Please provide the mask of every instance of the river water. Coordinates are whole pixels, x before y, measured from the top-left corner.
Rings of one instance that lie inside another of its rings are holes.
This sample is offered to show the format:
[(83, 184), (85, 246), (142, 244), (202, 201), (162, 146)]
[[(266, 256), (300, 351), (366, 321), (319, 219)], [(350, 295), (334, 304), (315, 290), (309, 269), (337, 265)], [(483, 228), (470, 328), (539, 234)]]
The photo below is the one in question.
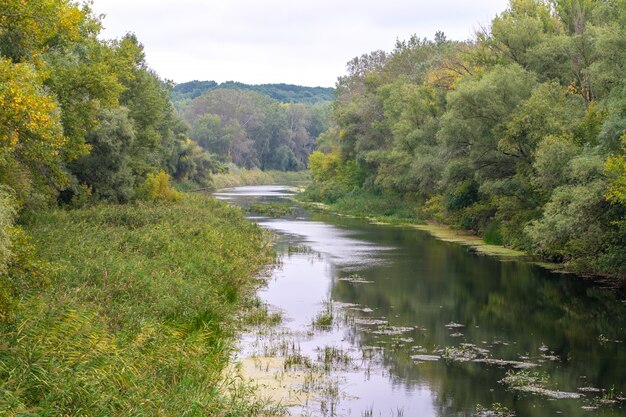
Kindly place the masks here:
[[(479, 255), (460, 245), (439, 241), (424, 232), (407, 227), (372, 224), (364, 220), (296, 210), (295, 214), (280, 218), (250, 217), (260, 225), (276, 233), (280, 262), (259, 295), (272, 311), (279, 311), (283, 318), (278, 331), (242, 335), (242, 356), (275, 354), (298, 355), (301, 367), (321, 369), (326, 373), (325, 395), (306, 404), (292, 405), (291, 412), (301, 415), (374, 416), (597, 416), (626, 416), (626, 332), (626, 305), (611, 291), (570, 275), (552, 273), (528, 263)], [(245, 208), (251, 202), (289, 201), (290, 188), (278, 186), (254, 186), (222, 191), (215, 196)]]

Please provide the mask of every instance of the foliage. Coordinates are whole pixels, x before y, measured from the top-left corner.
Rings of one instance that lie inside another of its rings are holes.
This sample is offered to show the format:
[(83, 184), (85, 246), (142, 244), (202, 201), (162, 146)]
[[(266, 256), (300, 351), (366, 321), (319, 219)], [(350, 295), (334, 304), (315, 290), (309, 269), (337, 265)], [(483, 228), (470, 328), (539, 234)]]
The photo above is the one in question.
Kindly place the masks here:
[(626, 135), (622, 139), (624, 143), (621, 154), (616, 156), (609, 156), (605, 163), (605, 168), (610, 179), (610, 181), (606, 197), (610, 202), (626, 206)]
[(337, 151), (327, 154), (316, 151), (311, 154), (309, 161), (309, 167), (311, 171), (311, 177), (319, 186), (318, 190), (320, 198), (330, 201), (334, 201), (338, 196), (360, 186), (363, 182), (364, 172), (354, 160), (343, 161), (339, 152)]
[(76, 3), (66, 0), (36, 0), (27, 2), (19, 0), (6, 0), (0, 6), (0, 54), (10, 59), (14, 62), (26, 62), (50, 50), (76, 41), (97, 29), (98, 25), (87, 8), (80, 9)]
[(62, 186), (67, 180), (63, 167), (60, 154), (67, 141), (64, 136), (57, 104), (52, 97), (44, 92), (42, 77), (30, 63), (14, 63), (0, 56), (0, 105), (3, 109), (0, 115), (0, 181), (15, 188), (19, 199), (23, 202), (29, 200), (33, 191), (48, 194), (50, 186)]
[(249, 277), (273, 259), (262, 231), (246, 221), (240, 212), (210, 198), (190, 196), (179, 204), (167, 205), (144, 204), (108, 206), (104, 205), (78, 210), (53, 210), (39, 213), (26, 229), (34, 238), (39, 258), (57, 266), (45, 274), (53, 284), (44, 291), (35, 291), (23, 301), (12, 322), (0, 325), (3, 344), (0, 354), (0, 409), (7, 416), (28, 413), (63, 415), (97, 415), (178, 414), (183, 410), (189, 415), (279, 415), (277, 411), (253, 399), (251, 390), (225, 372), (233, 344), (234, 316), (252, 294), (256, 283)]
[(331, 101), (334, 95), (334, 89), (322, 87), (306, 87), (281, 83), (282, 84), (270, 84), (252, 85), (230, 81), (218, 84), (214, 81), (194, 81), (178, 84), (172, 90), (172, 98), (175, 104), (179, 106), (184, 107), (188, 100), (192, 100), (202, 95), (208, 91), (219, 88), (223, 89), (244, 90), (256, 92), (270, 97), (282, 103), (291, 103), (314, 104)]
[(364, 215), (385, 213), (378, 201), (396, 201), (398, 205), (413, 204), (413, 214), (475, 232), (490, 242), (520, 248), (554, 261), (563, 261), (576, 270), (620, 276), (624, 274), (625, 255), (624, 151), (619, 139), (626, 131), (626, 99), (623, 73), (626, 8), (623, 0), (603, 2), (539, 1), (511, 0), (507, 9), (493, 19), (491, 25), (479, 31), (474, 42), (451, 42), (440, 34), (434, 41), (414, 37), (398, 43), (392, 52), (375, 51), (348, 62), (348, 75), (339, 79), (329, 129), (318, 137), (318, 149), (309, 158), (313, 182), (303, 197), (332, 204), (334, 209)]
[(270, 185), (277, 184), (298, 186), (310, 182), (310, 175), (309, 171), (286, 172), (284, 171), (263, 171), (256, 169), (251, 170), (239, 168), (232, 165), (228, 165), (228, 172), (220, 173), (213, 175), (213, 188), (217, 190), (225, 188), (229, 188), (241, 186), (256, 185)]
[[(100, 22), (88, 6), (65, 0), (36, 0), (27, 2), (6, 1), (0, 7), (0, 105), (4, 110), (0, 116), (0, 182), (14, 189), (20, 208), (27, 209), (53, 204), (57, 198), (66, 204), (87, 187), (91, 189), (93, 198), (116, 202), (128, 202), (132, 197), (133, 189), (148, 173), (162, 169), (181, 178), (187, 178), (206, 184), (215, 164), (208, 153), (190, 144), (185, 125), (178, 119), (170, 102), (169, 87), (153, 72), (147, 68), (142, 46), (133, 34), (111, 41), (99, 41)], [(193, 154), (191, 166), (181, 167), (181, 152)]]
[(132, 197), (135, 184), (135, 176), (132, 171), (131, 164), (130, 150), (135, 139), (135, 131), (127, 108), (122, 107), (115, 109), (105, 110), (101, 113), (99, 125), (88, 133), (87, 142), (92, 146), (89, 154), (75, 162), (72, 167), (79, 181), (90, 186), (94, 197), (100, 200), (116, 202), (128, 202)]
[(305, 168), (307, 158), (314, 146), (315, 137), (325, 128), (327, 116), (322, 106), (307, 106), (296, 103), (282, 104), (264, 95), (251, 91), (219, 88), (207, 92), (192, 101), (182, 114), (191, 127), (190, 137), (206, 150), (215, 154), (221, 162), (232, 162), (241, 167), (268, 170), (295, 171)]
[(173, 202), (180, 201), (182, 197), (182, 194), (176, 190), (170, 187), (170, 178), (168, 174), (161, 170), (158, 174), (149, 173), (143, 183), (139, 187), (136, 194), (139, 199), (150, 201), (169, 201)]

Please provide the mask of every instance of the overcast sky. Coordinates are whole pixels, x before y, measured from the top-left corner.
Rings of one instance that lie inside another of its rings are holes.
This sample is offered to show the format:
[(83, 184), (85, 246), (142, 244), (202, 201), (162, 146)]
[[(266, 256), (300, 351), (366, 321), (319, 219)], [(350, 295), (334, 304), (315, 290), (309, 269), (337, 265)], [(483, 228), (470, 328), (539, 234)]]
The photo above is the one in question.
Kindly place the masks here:
[(333, 86), (338, 76), (345, 74), (345, 63), (354, 57), (378, 49), (392, 50), (396, 39), (407, 39), (413, 34), (432, 39), (437, 30), (442, 30), (449, 39), (464, 40), (472, 38), (475, 30), (506, 8), (508, 0), (312, 0), (306, 1), (288, 0), (94, 0), (93, 9), (98, 14), (105, 14), (103, 38), (116, 38), (133, 31), (144, 45), (148, 64), (162, 77), (179, 83), (192, 80), (240, 81), (253, 84), (282, 82), (310, 86)]

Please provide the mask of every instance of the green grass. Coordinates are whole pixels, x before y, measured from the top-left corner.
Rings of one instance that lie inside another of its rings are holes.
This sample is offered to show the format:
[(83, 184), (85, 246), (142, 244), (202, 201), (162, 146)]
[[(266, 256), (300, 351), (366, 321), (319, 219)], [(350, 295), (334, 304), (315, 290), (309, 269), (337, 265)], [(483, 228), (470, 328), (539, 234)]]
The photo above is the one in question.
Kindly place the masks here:
[(239, 186), (266, 185), (278, 184), (287, 185), (287, 184), (298, 185), (304, 184), (310, 181), (310, 171), (287, 172), (281, 171), (263, 171), (256, 169), (250, 170), (232, 167), (228, 173), (212, 175), (212, 179), (215, 189), (230, 188)]
[(326, 199), (320, 199), (315, 192), (314, 187), (309, 187), (306, 191), (298, 195), (298, 199), (305, 202), (310, 202), (321, 201), (327, 205), (331, 211), (343, 214), (357, 217), (377, 219), (389, 223), (423, 223), (418, 214), (419, 204), (397, 196), (381, 195), (358, 189), (342, 194), (337, 195), (330, 201)]
[(24, 295), (11, 322), (0, 325), (0, 415), (173, 416), (238, 416), (279, 415), (279, 410), (253, 399), (249, 388), (225, 373), (233, 347), (233, 336), (237, 328), (237, 313), (252, 303), (258, 281), (253, 278), (266, 265), (273, 262), (274, 256), (261, 229), (245, 220), (240, 211), (205, 196), (186, 196), (181, 203), (106, 206), (74, 210), (55, 210), (38, 213), (25, 228), (34, 238), (40, 260), (52, 263), (49, 288)]
[(294, 213), (294, 207), (289, 203), (269, 202), (264, 203), (254, 203), (249, 205), (247, 209), (249, 212), (254, 213), (260, 215), (271, 217), (281, 217), (291, 215)]

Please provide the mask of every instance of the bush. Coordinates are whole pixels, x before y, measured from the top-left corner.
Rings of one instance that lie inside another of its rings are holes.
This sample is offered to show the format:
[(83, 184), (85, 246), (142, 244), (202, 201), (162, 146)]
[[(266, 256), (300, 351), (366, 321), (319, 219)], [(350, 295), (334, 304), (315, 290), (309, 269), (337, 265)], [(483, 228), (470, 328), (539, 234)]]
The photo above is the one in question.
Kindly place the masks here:
[(174, 189), (170, 185), (170, 176), (162, 170), (156, 174), (149, 173), (146, 179), (139, 187), (136, 193), (138, 199), (150, 201), (180, 201), (182, 197), (182, 194)]

